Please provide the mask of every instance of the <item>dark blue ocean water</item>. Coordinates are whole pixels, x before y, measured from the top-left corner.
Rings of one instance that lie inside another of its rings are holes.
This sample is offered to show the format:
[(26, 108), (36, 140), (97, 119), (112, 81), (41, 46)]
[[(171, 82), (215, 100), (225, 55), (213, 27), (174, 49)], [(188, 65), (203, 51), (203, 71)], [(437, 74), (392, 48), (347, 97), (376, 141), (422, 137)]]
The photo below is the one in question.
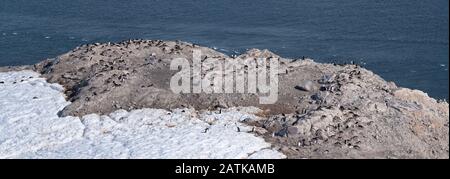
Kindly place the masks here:
[(32, 64), (47, 58), (51, 58), (70, 50), (81, 44), (96, 42), (118, 41), (137, 38), (172, 40), (181, 40), (217, 48), (229, 54), (242, 52), (249, 48), (267, 48), (284, 57), (295, 57), (308, 56), (322, 62), (354, 62), (359, 63), (388, 80), (394, 81), (399, 85), (422, 90), (437, 98), (449, 98), (449, 79), (448, 75), (449, 57), (449, 4), (448, 0), (330, 0), (160, 0), (17, 0), (0, 0), (0, 66)]

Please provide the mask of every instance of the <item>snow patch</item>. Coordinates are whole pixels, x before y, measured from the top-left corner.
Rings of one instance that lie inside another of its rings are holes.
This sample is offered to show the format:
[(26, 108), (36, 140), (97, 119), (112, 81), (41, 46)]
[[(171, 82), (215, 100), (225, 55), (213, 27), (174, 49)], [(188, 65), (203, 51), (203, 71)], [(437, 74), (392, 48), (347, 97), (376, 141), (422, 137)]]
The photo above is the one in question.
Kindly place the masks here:
[(212, 112), (208, 111), (197, 114), (197, 111), (186, 109), (178, 109), (171, 112), (166, 110), (158, 109), (143, 109), (130, 111), (120, 110), (107, 115), (90, 114), (82, 117), (58, 117), (57, 113), (70, 103), (66, 101), (60, 85), (48, 83), (36, 73), (30, 71), (0, 73), (0, 97), (0, 158), (286, 158), (283, 154), (271, 149), (268, 143), (251, 133), (252, 128), (239, 122), (258, 118), (251, 113), (258, 108), (249, 108), (241, 109), (233, 108), (218, 112)]

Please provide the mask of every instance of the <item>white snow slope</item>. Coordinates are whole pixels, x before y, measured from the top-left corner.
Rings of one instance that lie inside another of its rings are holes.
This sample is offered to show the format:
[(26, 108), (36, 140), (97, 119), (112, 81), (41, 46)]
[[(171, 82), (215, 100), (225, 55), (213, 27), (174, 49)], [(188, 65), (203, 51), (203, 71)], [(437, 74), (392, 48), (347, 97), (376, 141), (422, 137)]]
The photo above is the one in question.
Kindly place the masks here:
[(35, 72), (29, 71), (0, 73), (0, 158), (285, 158), (283, 154), (271, 149), (270, 145), (261, 138), (249, 133), (252, 128), (239, 123), (240, 120), (249, 120), (258, 118), (250, 113), (256, 108), (229, 109), (221, 112), (204, 112), (199, 114), (195, 111), (184, 109), (178, 109), (171, 112), (160, 109), (145, 109), (130, 111), (120, 110), (108, 115), (101, 116), (93, 114), (82, 117), (58, 117), (56, 113), (69, 104), (65, 99), (62, 86), (55, 84), (49, 84)]

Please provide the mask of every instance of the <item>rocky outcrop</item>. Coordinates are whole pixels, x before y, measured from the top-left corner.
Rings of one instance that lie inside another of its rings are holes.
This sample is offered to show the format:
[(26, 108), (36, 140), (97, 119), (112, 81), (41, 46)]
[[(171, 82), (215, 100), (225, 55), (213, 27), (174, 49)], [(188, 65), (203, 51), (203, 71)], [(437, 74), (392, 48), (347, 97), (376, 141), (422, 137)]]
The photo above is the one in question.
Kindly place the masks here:
[[(288, 59), (282, 58), (267, 50), (253, 49), (239, 56), (232, 58), (208, 48), (184, 42), (132, 40), (123, 42), (85, 45), (53, 59), (49, 59), (34, 66), (35, 70), (41, 73), (49, 82), (62, 84), (66, 89), (66, 95), (72, 103), (60, 113), (64, 116), (69, 115), (80, 116), (92, 113), (107, 114), (119, 109), (161, 108), (166, 109), (180, 108), (213, 109), (237, 106), (256, 106), (264, 111), (258, 114), (262, 119), (255, 121), (249, 121), (248, 124), (256, 126), (261, 129), (260, 134), (290, 158), (449, 158), (449, 118), (448, 103), (430, 98), (424, 92), (397, 87), (393, 82), (387, 82), (372, 72), (355, 65), (323, 64), (307, 59)], [(270, 105), (260, 105), (256, 94), (175, 94), (170, 91), (169, 84), (170, 79), (176, 72), (169, 69), (171, 60), (180, 56), (191, 61), (194, 48), (200, 50), (205, 58), (211, 58), (221, 60), (237, 60), (248, 58), (280, 59), (279, 82), (279, 95), (277, 103)]]

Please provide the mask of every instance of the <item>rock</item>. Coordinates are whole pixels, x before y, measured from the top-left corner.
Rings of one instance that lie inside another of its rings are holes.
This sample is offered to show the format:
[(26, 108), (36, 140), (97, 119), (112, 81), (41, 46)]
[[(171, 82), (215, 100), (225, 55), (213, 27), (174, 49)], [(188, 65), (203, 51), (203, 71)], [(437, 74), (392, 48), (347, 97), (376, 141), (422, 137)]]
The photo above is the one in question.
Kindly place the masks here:
[(282, 137), (286, 137), (288, 134), (287, 128), (282, 128), (282, 129), (274, 133), (274, 136)]
[(78, 80), (81, 78), (79, 78), (75, 75), (68, 74), (64, 74), (63, 73), (62, 78), (74, 80)]
[(266, 134), (267, 132), (267, 130), (263, 128), (259, 127), (254, 127), (253, 130), (254, 132), (260, 135)]
[(315, 86), (314, 82), (307, 80), (309, 81), (305, 81), (300, 84), (296, 86), (294, 87), (299, 90), (308, 92), (313, 91), (315, 90)]
[(323, 98), (321, 94), (320, 93), (316, 93), (312, 95), (311, 98), (311, 99), (315, 101), (319, 101), (323, 100)]
[(334, 74), (330, 75), (324, 75), (319, 81), (319, 83), (324, 84), (329, 84), (334, 82), (336, 77), (336, 75)]
[(293, 126), (291, 126), (287, 128), (287, 131), (289, 135), (297, 135), (299, 131), (297, 127)]

